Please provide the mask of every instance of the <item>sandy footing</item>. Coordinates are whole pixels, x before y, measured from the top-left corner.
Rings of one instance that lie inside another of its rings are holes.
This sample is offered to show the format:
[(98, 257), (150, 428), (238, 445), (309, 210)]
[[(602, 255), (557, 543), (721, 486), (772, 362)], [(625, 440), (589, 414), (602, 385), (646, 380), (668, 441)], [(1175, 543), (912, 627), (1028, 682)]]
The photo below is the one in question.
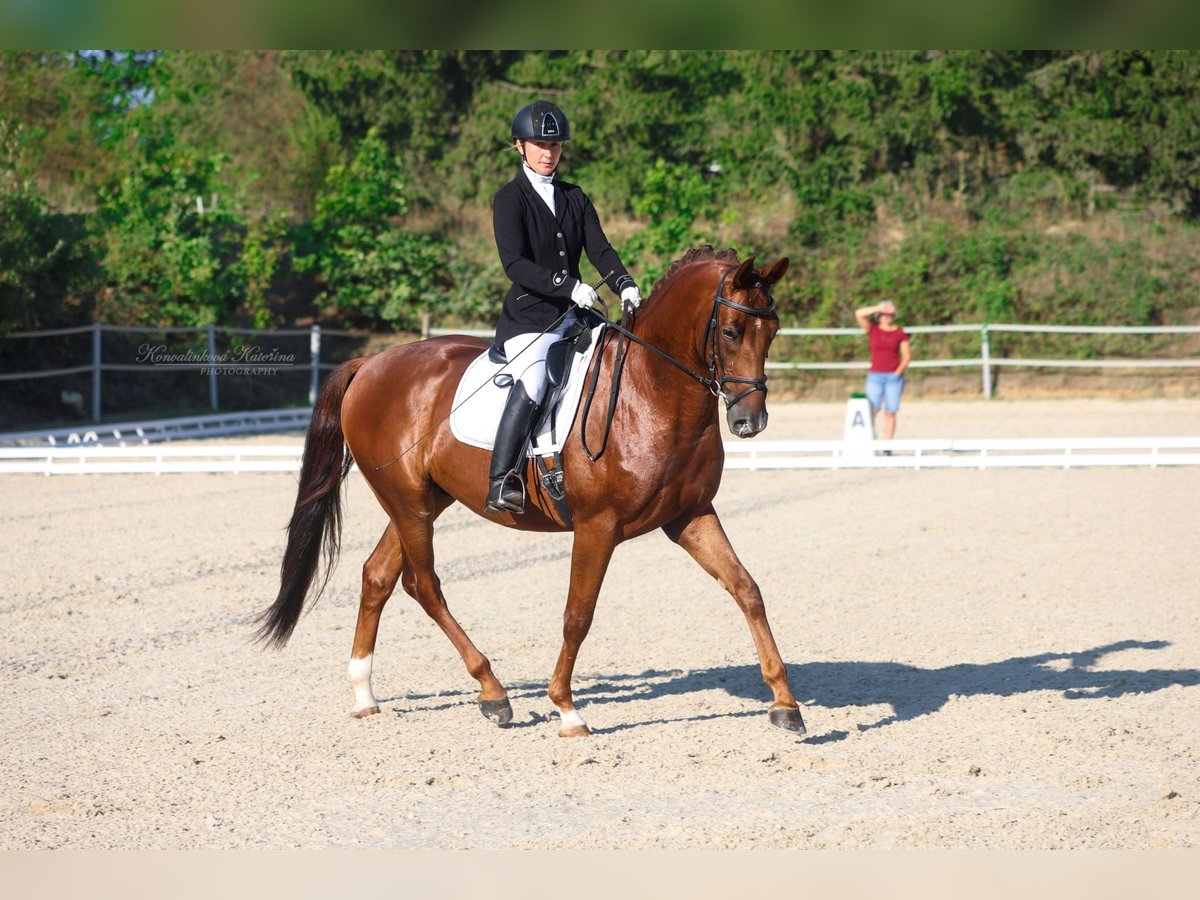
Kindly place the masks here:
[[(453, 506), (438, 523), (439, 570), (451, 608), (508, 686), (516, 717), (505, 729), (486, 723), (474, 704), (476, 688), (448, 642), (413, 601), (398, 591), (384, 614), (374, 670), (382, 714), (355, 721), (345, 672), (358, 602), (359, 569), (386, 522), (360, 478), (349, 481), (342, 561), (322, 598), (281, 653), (255, 647), (247, 619), (273, 598), (296, 481), (292, 475), (4, 476), (0, 483), (0, 620), (4, 727), (0, 732), (0, 846), (7, 848), (389, 847), (394, 848), (979, 848), (1193, 848), (1200, 845), (1200, 468), (1080, 470), (893, 470), (727, 472), (717, 504), (728, 534), (760, 586), (810, 732), (803, 740), (767, 727), (767, 701), (747, 627), (731, 598), (661, 534), (618, 547), (576, 673), (576, 696), (593, 737), (561, 740), (544, 690), (557, 653), (572, 537), (511, 533)], [(1200, 433), (1200, 401), (905, 402), (897, 437), (1190, 435)], [(842, 404), (775, 404), (766, 438), (840, 438)]]

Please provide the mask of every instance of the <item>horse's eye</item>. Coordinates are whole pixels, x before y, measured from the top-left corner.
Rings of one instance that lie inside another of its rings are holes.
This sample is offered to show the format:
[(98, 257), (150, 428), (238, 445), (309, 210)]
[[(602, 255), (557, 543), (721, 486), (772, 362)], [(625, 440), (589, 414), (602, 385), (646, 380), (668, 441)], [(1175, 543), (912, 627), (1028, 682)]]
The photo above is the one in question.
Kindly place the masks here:
[(732, 341), (736, 339), (738, 335), (737, 329), (731, 326), (725, 326), (722, 330), (722, 334), (725, 339), (729, 341)]

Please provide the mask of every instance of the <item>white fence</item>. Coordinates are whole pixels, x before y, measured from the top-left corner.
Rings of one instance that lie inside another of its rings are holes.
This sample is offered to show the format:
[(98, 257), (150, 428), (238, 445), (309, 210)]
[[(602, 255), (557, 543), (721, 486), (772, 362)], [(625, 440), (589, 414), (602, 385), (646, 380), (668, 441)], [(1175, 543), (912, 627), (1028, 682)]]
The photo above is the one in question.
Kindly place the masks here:
[(93, 446), (0, 448), (0, 474), (39, 474), (46, 475), (211, 473), (298, 472), (303, 450), (302, 444), (287, 445), (183, 447), (179, 446), (105, 447)]
[[(1200, 437), (1124, 437), (1120, 438), (1047, 438), (1025, 439), (906, 440), (863, 442), (819, 441), (726, 441), (725, 469), (774, 469), (941, 468), (1011, 468), (1164, 467), (1200, 465)], [(54, 475), (291, 472), (299, 471), (303, 447), (300, 443), (283, 445), (169, 446), (105, 447), (90, 445), (0, 448), (0, 474)]]
[(1200, 465), (1200, 436), (1179, 437), (934, 439), (878, 441), (752, 441), (726, 442), (725, 469), (747, 469), (948, 468), (1081, 468), (1103, 466), (1165, 466)]

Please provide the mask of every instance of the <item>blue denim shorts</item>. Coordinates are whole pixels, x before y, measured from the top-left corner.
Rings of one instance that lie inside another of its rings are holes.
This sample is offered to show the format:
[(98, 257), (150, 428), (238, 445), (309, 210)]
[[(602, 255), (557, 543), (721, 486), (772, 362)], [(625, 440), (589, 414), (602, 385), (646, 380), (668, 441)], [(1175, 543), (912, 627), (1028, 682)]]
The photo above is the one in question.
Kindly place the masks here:
[(898, 412), (901, 396), (905, 383), (905, 376), (887, 372), (868, 372), (866, 384), (866, 394), (872, 409), (878, 411), (884, 404), (887, 412), (894, 414)]

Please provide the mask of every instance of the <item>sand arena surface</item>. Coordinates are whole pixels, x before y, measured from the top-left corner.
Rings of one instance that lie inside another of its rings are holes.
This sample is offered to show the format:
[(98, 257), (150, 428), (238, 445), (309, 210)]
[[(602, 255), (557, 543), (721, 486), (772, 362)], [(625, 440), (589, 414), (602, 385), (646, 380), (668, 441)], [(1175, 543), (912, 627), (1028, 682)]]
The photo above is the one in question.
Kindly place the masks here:
[[(1057, 847), (1192, 848), (1200, 845), (1200, 468), (1093, 470), (906, 470), (727, 472), (716, 505), (734, 545), (763, 590), (774, 630), (810, 731), (805, 741), (767, 727), (767, 700), (747, 627), (730, 597), (660, 533), (618, 547), (576, 670), (576, 702), (595, 734), (589, 739), (560, 740), (544, 690), (557, 653), (571, 536), (517, 534), (451, 507), (438, 527), (439, 569), (451, 608), (509, 688), (516, 718), (503, 730), (486, 723), (473, 704), (476, 688), (449, 643), (410, 598), (397, 591), (383, 617), (374, 673), (383, 714), (357, 722), (345, 670), (355, 621), (360, 567), (384, 527), (384, 515), (357, 475), (349, 480), (342, 559), (327, 592), (279, 654), (251, 645), (246, 619), (273, 598), (295, 483), (293, 475), (5, 476), (0, 481), (0, 620), (4, 725), (0, 732), (0, 846), (5, 848), (390, 847), (406, 848)], [(1198, 401), (905, 402), (897, 437), (1189, 435), (1200, 425)], [(767, 438), (837, 438), (842, 426), (841, 404), (775, 404)]]

